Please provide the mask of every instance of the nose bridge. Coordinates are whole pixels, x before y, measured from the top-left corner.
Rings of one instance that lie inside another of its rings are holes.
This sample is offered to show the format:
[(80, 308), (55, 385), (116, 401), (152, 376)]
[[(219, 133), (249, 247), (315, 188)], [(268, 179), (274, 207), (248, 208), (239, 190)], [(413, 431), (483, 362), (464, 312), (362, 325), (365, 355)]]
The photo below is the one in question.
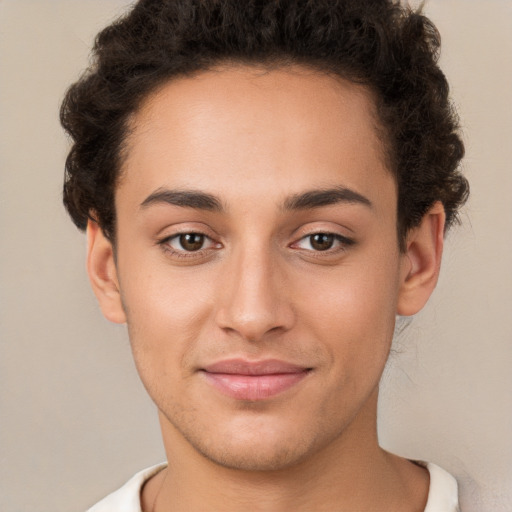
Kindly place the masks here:
[(221, 327), (232, 331), (236, 331), (244, 338), (252, 341), (256, 341), (272, 330), (289, 328), (292, 318), (290, 306), (287, 302), (282, 273), (276, 257), (270, 246), (255, 242), (242, 245), (233, 250), (228, 267), (228, 284), (219, 292), (223, 295), (220, 305), (218, 320)]

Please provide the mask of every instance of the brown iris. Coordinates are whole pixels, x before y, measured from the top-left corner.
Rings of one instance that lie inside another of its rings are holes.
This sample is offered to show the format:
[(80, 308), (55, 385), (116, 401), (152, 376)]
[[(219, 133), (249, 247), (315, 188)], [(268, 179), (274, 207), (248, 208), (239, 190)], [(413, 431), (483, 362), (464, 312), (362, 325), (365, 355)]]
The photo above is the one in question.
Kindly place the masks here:
[(324, 251), (329, 249), (333, 246), (335, 239), (334, 235), (330, 234), (322, 233), (318, 233), (310, 236), (310, 243), (312, 248), (318, 251)]
[(198, 251), (203, 247), (205, 236), (201, 234), (197, 233), (187, 233), (179, 235), (179, 242), (182, 248), (187, 251)]

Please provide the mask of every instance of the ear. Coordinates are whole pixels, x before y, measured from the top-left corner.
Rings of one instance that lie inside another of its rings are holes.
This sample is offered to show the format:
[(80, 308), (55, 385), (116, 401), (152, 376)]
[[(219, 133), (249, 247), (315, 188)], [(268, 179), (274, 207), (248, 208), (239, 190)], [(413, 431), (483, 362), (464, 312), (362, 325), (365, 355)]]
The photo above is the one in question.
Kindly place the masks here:
[(445, 213), (442, 203), (436, 202), (424, 216), (419, 226), (411, 230), (407, 236), (406, 247), (406, 252), (403, 256), (402, 265), (401, 283), (398, 300), (397, 313), (404, 316), (411, 316), (420, 311), (426, 303), (436, 286), (440, 270), (444, 239)]
[(126, 318), (121, 299), (119, 284), (112, 243), (107, 239), (97, 222), (89, 220), (87, 226), (87, 270), (92, 287), (104, 316), (109, 320), (116, 323), (124, 323)]

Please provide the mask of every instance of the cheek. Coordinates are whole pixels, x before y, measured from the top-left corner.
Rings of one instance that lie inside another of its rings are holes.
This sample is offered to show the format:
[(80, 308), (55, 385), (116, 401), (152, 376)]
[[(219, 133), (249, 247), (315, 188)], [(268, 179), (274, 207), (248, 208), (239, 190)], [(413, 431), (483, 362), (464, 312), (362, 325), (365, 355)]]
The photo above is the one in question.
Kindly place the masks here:
[[(172, 372), (176, 376), (184, 366), (184, 361), (196, 348), (198, 340), (202, 338), (201, 333), (208, 321), (215, 293), (208, 284), (208, 279), (202, 279), (192, 272), (174, 272), (164, 266), (163, 269), (142, 272), (138, 275), (132, 274), (122, 281), (122, 294), (133, 353), (142, 378), (146, 375), (163, 376)], [(125, 268), (138, 268), (133, 265)], [(154, 264), (152, 269), (159, 268)]]
[(310, 279), (308, 286), (308, 301), (303, 302), (300, 309), (308, 312), (304, 316), (309, 319), (311, 329), (316, 331), (316, 337), (324, 341), (326, 350), (333, 364), (348, 377), (349, 373), (366, 372), (370, 378), (375, 378), (382, 370), (388, 355), (393, 334), (395, 318), (398, 288), (396, 260), (390, 259), (389, 263), (381, 260), (378, 267), (361, 264), (339, 268), (326, 279)]

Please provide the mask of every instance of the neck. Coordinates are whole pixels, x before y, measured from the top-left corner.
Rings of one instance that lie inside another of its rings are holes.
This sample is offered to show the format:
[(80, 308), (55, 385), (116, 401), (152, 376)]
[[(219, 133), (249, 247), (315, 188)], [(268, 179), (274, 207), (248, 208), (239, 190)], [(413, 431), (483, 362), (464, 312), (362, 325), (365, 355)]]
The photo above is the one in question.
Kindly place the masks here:
[(142, 494), (143, 511), (148, 512), (179, 512), (187, 510), (203, 510), (206, 502), (209, 510), (226, 512), (245, 510), (272, 512), (323, 510), (344, 511), (389, 510), (395, 512), (417, 510), (424, 510), (428, 488), (428, 476), (424, 470), (381, 449), (378, 445), (376, 427), (376, 395), (374, 406), (361, 412), (340, 436), (304, 460), (285, 468), (269, 471), (244, 471), (221, 466), (198, 453), (164, 417), (161, 421), (169, 466), (146, 485)]

